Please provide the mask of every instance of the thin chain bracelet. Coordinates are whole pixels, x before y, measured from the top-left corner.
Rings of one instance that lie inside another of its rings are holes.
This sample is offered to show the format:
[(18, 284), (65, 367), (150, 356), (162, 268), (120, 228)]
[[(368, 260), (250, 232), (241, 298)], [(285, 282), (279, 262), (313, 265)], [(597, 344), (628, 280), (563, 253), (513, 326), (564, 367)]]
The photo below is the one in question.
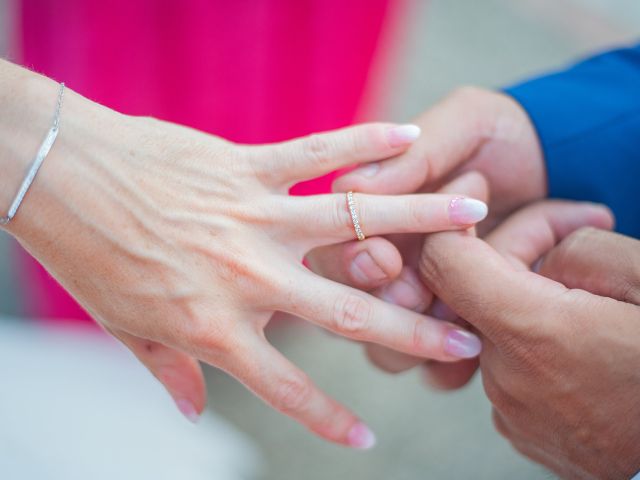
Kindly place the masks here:
[(40, 168), (55, 142), (59, 132), (60, 116), (64, 96), (65, 84), (61, 83), (58, 95), (56, 108), (54, 116), (53, 123), (39, 149), (36, 156), (31, 164), (27, 173), (14, 199), (9, 208), (7, 215), (0, 218), (0, 225), (6, 225), (13, 219), (22, 203)]

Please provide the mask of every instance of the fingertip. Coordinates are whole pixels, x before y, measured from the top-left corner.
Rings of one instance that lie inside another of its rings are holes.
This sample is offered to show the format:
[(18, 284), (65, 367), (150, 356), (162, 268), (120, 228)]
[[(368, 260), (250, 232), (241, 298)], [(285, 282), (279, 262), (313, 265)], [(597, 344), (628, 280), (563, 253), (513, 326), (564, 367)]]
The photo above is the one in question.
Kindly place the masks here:
[(387, 129), (386, 134), (388, 143), (390, 147), (395, 148), (407, 147), (416, 141), (420, 136), (421, 132), (421, 128), (414, 124), (405, 124), (391, 127)]
[(177, 361), (174, 363), (159, 367), (156, 372), (157, 378), (164, 386), (174, 401), (179, 411), (192, 423), (197, 423), (206, 405), (206, 388), (204, 378), (200, 364), (193, 358), (185, 357), (183, 361)]
[(488, 214), (488, 207), (486, 203), (472, 198), (462, 197), (454, 197), (449, 204), (449, 213), (452, 223), (463, 226), (475, 224), (485, 219)]
[(420, 280), (417, 273), (413, 268), (407, 267), (403, 267), (397, 278), (385, 285), (376, 292), (376, 296), (388, 303), (400, 306), (420, 313), (424, 312), (431, 302), (432, 296), (429, 291)]
[(446, 353), (456, 358), (463, 359), (468, 359), (477, 357), (480, 353), (482, 349), (482, 344), (480, 338), (473, 333), (460, 329), (451, 329), (446, 335), (444, 349)]
[(374, 433), (367, 425), (362, 422), (359, 422), (352, 426), (347, 435), (347, 439), (348, 445), (355, 449), (364, 450), (368, 450), (372, 448), (376, 445), (377, 441), (376, 435)]
[(201, 414), (196, 408), (194, 403), (188, 399), (184, 398), (179, 398), (174, 400), (178, 409), (188, 421), (195, 424), (199, 421)]
[(590, 225), (594, 227), (606, 230), (612, 230), (615, 226), (615, 216), (611, 209), (607, 206), (603, 204), (593, 204), (589, 206), (591, 215), (590, 219)]
[(462, 174), (451, 181), (438, 191), (442, 193), (455, 194), (472, 197), (486, 203), (489, 200), (490, 190), (488, 181), (484, 175), (477, 171), (473, 170)]
[(477, 359), (469, 359), (453, 363), (431, 362), (423, 363), (422, 374), (423, 381), (429, 386), (435, 389), (443, 391), (449, 391), (461, 388), (469, 383), (473, 377), (478, 367), (478, 363)]
[(389, 241), (381, 237), (371, 237), (362, 242), (354, 242), (344, 249), (343, 264), (349, 265), (349, 272), (352, 285), (368, 290), (376, 288), (397, 278), (402, 269), (402, 257), (397, 248)]

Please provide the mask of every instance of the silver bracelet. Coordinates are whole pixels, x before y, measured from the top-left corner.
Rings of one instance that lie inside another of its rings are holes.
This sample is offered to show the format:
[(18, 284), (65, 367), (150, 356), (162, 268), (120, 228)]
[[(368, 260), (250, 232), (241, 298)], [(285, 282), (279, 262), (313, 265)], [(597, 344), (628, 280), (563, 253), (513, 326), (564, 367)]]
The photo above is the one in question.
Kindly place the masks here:
[(35, 158), (31, 164), (27, 173), (14, 199), (9, 208), (7, 215), (0, 218), (0, 225), (7, 225), (13, 219), (22, 203), (40, 168), (55, 142), (59, 132), (60, 115), (61, 111), (65, 88), (65, 84), (61, 82), (53, 122), (53, 123), (39, 149)]

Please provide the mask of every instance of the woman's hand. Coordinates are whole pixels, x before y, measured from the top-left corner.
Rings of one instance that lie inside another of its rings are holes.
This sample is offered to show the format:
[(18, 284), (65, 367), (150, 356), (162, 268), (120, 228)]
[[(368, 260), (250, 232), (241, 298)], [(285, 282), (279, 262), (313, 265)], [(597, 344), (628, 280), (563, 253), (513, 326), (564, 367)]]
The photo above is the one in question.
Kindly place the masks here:
[[(381, 160), (402, 153), (418, 133), (415, 126), (371, 124), (269, 146), (240, 146), (182, 127), (151, 119), (121, 116), (69, 92), (63, 109), (60, 136), (10, 229), (17, 238), (105, 328), (127, 345), (167, 388), (184, 414), (195, 420), (205, 405), (205, 389), (198, 359), (221, 368), (238, 379), (274, 408), (294, 418), (325, 439), (354, 447), (370, 447), (374, 436), (352, 413), (316, 388), (306, 376), (266, 342), (263, 329), (275, 311), (292, 313), (348, 338), (377, 343), (412, 355), (446, 361), (459, 360), (459, 351), (450, 348), (452, 338), (469, 343), (468, 356), (479, 353), (479, 339), (453, 324), (438, 321), (381, 301), (361, 291), (318, 277), (300, 263), (305, 254), (316, 247), (352, 240), (355, 236), (344, 194), (298, 197), (287, 196), (289, 185), (352, 164)], [(484, 217), (487, 208), (480, 202), (451, 195), (376, 196), (356, 194), (363, 231), (369, 236), (397, 232), (426, 232), (467, 228)], [(32, 80), (28, 96), (44, 104), (55, 95), (56, 86), (41, 79)], [(360, 268), (370, 268), (365, 259)]]

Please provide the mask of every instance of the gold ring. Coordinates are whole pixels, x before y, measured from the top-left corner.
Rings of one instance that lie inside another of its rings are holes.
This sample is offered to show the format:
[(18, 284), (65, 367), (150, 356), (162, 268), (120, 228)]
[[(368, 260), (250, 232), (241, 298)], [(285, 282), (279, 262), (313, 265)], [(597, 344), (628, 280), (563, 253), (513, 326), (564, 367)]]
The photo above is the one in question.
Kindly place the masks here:
[(349, 191), (346, 195), (347, 199), (347, 204), (350, 214), (353, 226), (358, 240), (362, 242), (366, 238), (361, 228), (353, 191)]

